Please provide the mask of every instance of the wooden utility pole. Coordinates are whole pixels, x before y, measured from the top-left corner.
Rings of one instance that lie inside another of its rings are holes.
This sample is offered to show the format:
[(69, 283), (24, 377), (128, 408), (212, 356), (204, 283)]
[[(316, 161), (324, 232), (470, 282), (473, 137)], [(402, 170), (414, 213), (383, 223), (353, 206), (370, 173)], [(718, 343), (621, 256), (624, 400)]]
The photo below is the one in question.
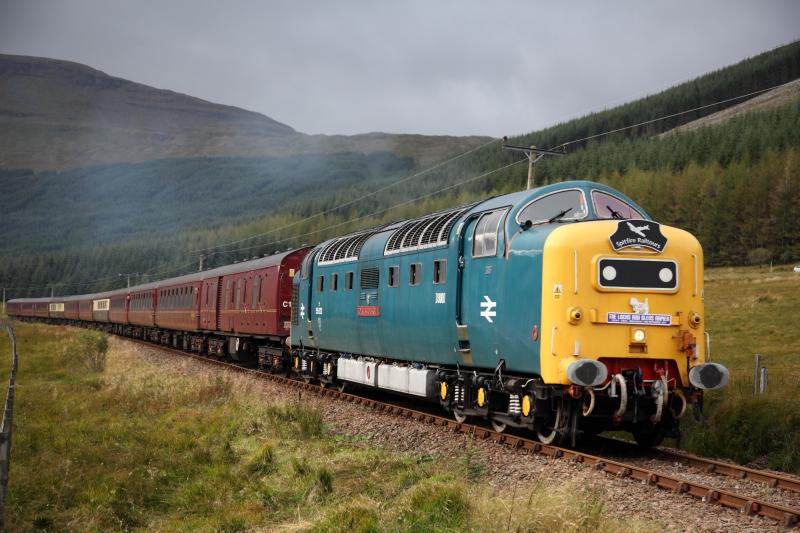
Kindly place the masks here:
[(199, 258), (199, 266), (198, 271), (202, 271), (203, 269), (204, 255), (200, 255)]
[(537, 161), (546, 155), (559, 156), (565, 155), (565, 153), (551, 150), (546, 150), (538, 149), (534, 146), (529, 147), (524, 147), (504, 144), (503, 148), (508, 150), (520, 152), (524, 153), (529, 160), (527, 186), (525, 187), (529, 190), (535, 187), (535, 165)]
[(536, 146), (531, 144), (530, 151), (527, 156), (529, 161), (528, 172), (527, 185), (526, 189), (528, 190), (532, 189), (535, 183), (535, 167), (536, 159), (534, 158)]
[(6, 289), (7, 288), (3, 287), (2, 302), (2, 314), (5, 315), (6, 313)]

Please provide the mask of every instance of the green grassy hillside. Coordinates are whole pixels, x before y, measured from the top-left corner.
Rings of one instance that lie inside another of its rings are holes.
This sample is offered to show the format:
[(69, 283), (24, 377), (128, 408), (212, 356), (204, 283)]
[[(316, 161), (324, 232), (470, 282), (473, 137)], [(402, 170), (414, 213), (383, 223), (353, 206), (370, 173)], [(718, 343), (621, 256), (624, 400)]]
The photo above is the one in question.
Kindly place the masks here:
[[(706, 418), (701, 424), (687, 420), (684, 445), (699, 454), (732, 458), (743, 463), (753, 463), (800, 474), (800, 401), (798, 384), (800, 380), (800, 329), (797, 318), (800, 311), (800, 275), (785, 267), (772, 271), (767, 267), (709, 269), (706, 273), (705, 294), (707, 326), (712, 338), (711, 358), (732, 370), (730, 387), (706, 395)], [(768, 391), (766, 395), (753, 396), (754, 354), (763, 355), (762, 364), (768, 367)]]
[(264, 115), (115, 77), (82, 64), (45, 58), (0, 54), (0, 169), (70, 169), (105, 164), (148, 161), (168, 158), (179, 159), (210, 157), (279, 157), (302, 154), (327, 154), (349, 152), (364, 154), (391, 151), (402, 157), (412, 157), (422, 164), (428, 164), (449, 153), (478, 145), (485, 140), (477, 137), (427, 136), (377, 133), (348, 136), (307, 135)]

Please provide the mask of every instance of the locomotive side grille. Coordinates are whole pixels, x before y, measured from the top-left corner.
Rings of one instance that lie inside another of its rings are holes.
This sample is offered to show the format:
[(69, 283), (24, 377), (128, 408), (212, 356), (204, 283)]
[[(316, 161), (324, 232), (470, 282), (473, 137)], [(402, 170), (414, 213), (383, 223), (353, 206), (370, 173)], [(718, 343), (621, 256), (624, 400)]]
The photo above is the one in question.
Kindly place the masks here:
[(377, 289), (379, 284), (379, 272), (378, 268), (366, 268), (360, 271), (360, 285), (361, 289)]

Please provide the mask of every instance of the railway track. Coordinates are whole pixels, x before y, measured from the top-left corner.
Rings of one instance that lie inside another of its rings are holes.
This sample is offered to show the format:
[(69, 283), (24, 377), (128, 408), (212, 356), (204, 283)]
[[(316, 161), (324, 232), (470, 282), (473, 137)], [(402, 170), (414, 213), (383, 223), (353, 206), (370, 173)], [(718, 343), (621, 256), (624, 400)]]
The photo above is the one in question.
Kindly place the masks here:
[[(779, 473), (755, 469), (722, 461), (700, 457), (675, 449), (658, 447), (647, 453), (648, 458), (670, 460), (691, 467), (697, 471), (724, 476), (739, 480), (747, 480), (765, 485), (770, 488), (783, 490), (800, 494), (800, 478), (784, 475)], [(608, 446), (621, 446), (641, 452), (632, 442), (622, 440), (610, 437), (595, 437), (593, 443), (602, 443)]]
[[(447, 417), (289, 378), (233, 363), (211, 358), (165, 346), (127, 337), (120, 337), (130, 342), (195, 359), (207, 364), (269, 380), (323, 397), (345, 401), (381, 412), (443, 427), (450, 430), (530, 453), (591, 466), (596, 470), (622, 478), (630, 478), (661, 489), (691, 496), (701, 502), (719, 505), (733, 509), (747, 515), (757, 515), (774, 520), (783, 527), (800, 527), (800, 508), (781, 505), (728, 489), (722, 489), (684, 477), (636, 464), (578, 450), (545, 444), (522, 436), (496, 432), (491, 429), (468, 423), (459, 423)], [(800, 494), (800, 481), (791, 477), (699, 457), (668, 449), (659, 449), (655, 453), (704, 473), (757, 482), (773, 488)]]

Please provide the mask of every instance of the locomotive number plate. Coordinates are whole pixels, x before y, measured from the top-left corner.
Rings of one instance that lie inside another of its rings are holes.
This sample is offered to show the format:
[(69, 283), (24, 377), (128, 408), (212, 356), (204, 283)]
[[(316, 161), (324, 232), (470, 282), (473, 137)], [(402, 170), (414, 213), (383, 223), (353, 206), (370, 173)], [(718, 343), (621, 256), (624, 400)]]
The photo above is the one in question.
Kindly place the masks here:
[(368, 317), (375, 317), (380, 316), (380, 306), (357, 306), (357, 316)]

